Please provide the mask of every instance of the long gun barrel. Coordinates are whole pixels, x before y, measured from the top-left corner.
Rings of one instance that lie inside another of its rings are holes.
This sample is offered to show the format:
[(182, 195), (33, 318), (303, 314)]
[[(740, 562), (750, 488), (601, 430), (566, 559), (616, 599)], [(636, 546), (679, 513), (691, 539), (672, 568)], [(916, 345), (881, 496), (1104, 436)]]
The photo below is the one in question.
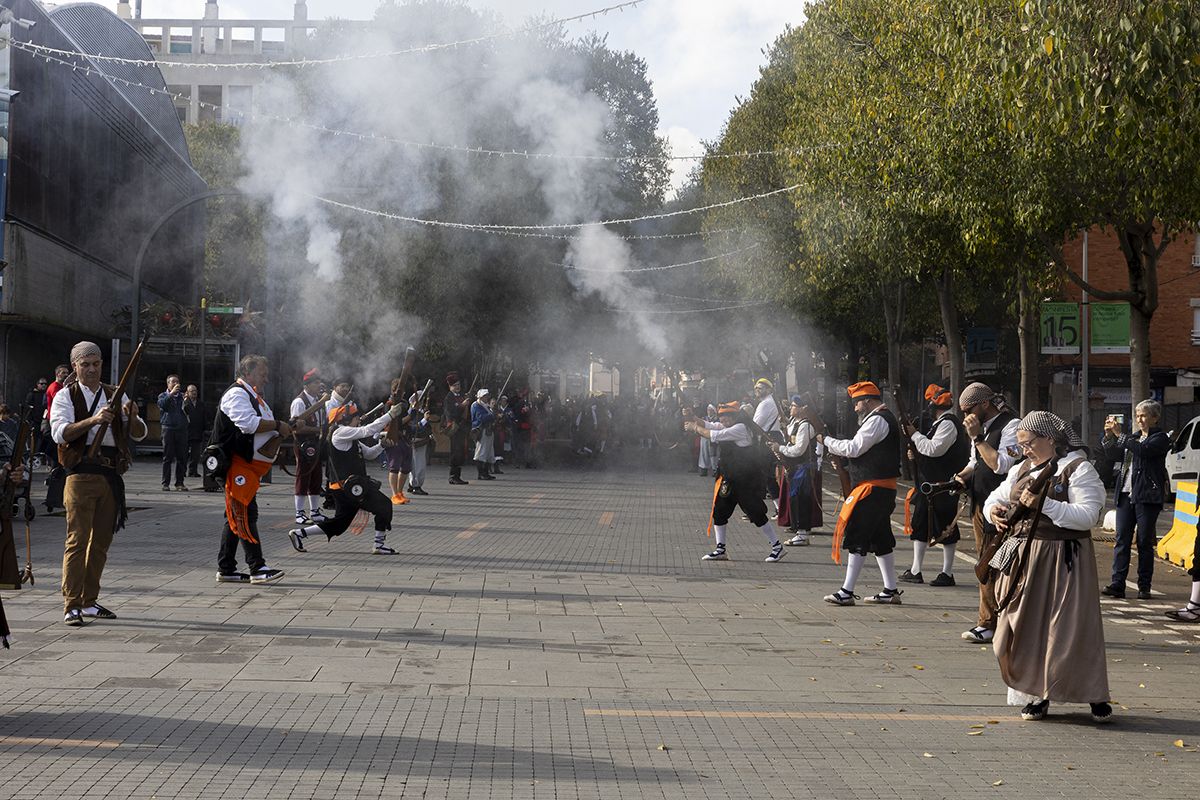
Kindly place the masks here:
[[(107, 407), (115, 414), (121, 414), (121, 398), (125, 395), (127, 387), (137, 370), (148, 336), (140, 341), (130, 359), (114, 392), (114, 396), (110, 398)], [(109, 423), (102, 423), (97, 429), (95, 438), (89, 447), (87, 455), (91, 458), (98, 457), (102, 441), (109, 427)]]
[(920, 484), (919, 489), (920, 493), (928, 497), (949, 493), (953, 494), (957, 494), (965, 490), (966, 487), (961, 483), (955, 480), (941, 482), (924, 482)]

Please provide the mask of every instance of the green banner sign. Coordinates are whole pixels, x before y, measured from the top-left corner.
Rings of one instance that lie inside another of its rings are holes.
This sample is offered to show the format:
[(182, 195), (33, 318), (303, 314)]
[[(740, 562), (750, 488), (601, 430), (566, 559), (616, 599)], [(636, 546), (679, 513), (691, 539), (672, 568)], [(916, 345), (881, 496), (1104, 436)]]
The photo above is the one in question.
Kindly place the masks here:
[(1041, 305), (1040, 352), (1046, 354), (1076, 355), (1080, 353), (1081, 331), (1079, 304), (1070, 302), (1046, 302)]
[(243, 307), (221, 306), (210, 306), (206, 309), (209, 313), (218, 314), (240, 314), (244, 313)]
[(1130, 307), (1128, 303), (1091, 303), (1091, 324), (1090, 328), (1091, 352), (1099, 354), (1106, 353), (1128, 354), (1130, 350)]

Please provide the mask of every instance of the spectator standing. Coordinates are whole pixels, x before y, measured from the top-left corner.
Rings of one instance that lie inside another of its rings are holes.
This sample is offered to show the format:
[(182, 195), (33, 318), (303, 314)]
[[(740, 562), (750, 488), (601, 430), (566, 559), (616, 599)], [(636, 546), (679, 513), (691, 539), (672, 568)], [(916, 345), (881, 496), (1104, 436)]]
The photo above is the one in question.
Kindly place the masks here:
[(48, 449), (54, 449), (54, 442), (49, 438), (50, 429), (46, 397), (49, 381), (45, 378), (39, 378), (32, 389), (27, 393), (24, 403), (25, 407), (29, 409), (30, 417), (38, 427), (37, 448), (39, 452), (44, 452)]
[(172, 463), (175, 467), (175, 487), (177, 491), (188, 491), (183, 481), (188, 457), (188, 420), (183, 407), (184, 396), (180, 380), (177, 375), (168, 375), (166, 382), (166, 390), (159, 395), (157, 403), (160, 410), (160, 421), (163, 451), (162, 472), (162, 491), (170, 491), (170, 484)]
[(47, 386), (45, 393), (44, 411), (42, 415), (41, 431), (45, 434), (43, 452), (46, 458), (46, 463), (53, 467), (58, 465), (57, 448), (49, 435), (50, 431), (49, 420), (50, 411), (55, 396), (64, 386), (68, 377), (71, 373), (71, 366), (64, 364), (60, 364), (55, 369), (55, 380)]
[(7, 461), (12, 457), (19, 429), (18, 421), (6, 403), (0, 403), (0, 461)]
[(200, 478), (199, 465), (204, 447), (204, 435), (206, 424), (206, 409), (204, 403), (200, 400), (197, 386), (193, 384), (187, 386), (183, 403), (183, 410), (187, 420), (187, 440), (188, 444), (187, 459), (187, 477)]
[(1171, 444), (1168, 436), (1157, 425), (1161, 415), (1161, 404), (1152, 400), (1144, 400), (1135, 407), (1136, 432), (1125, 433), (1116, 418), (1109, 416), (1105, 423), (1103, 444), (1106, 456), (1115, 462), (1120, 462), (1114, 489), (1116, 513), (1116, 535), (1111, 582), (1100, 592), (1106, 596), (1124, 599), (1135, 529), (1138, 558), (1138, 599), (1150, 599), (1153, 570), (1157, 540), (1156, 523), (1164, 503), (1167, 484), (1165, 460)]

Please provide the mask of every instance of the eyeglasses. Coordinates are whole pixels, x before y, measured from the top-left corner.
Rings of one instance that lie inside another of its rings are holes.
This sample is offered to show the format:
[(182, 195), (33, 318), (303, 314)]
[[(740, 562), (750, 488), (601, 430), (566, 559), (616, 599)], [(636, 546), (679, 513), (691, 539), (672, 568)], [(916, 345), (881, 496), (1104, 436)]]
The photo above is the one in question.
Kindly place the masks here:
[(1017, 446), (1023, 453), (1031, 453), (1034, 445), (1038, 438), (1043, 438), (1041, 437), (1035, 437), (1026, 442), (1017, 441)]

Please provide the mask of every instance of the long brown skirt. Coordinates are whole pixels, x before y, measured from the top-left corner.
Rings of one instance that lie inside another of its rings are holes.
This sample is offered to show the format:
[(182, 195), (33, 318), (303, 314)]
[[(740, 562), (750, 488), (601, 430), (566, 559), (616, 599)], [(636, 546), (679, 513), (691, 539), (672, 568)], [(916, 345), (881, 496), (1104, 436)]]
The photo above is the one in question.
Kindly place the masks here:
[[(1099, 601), (1099, 591), (1094, 548), (1090, 538), (1080, 539), (1069, 571), (1064, 551), (1073, 543), (1035, 539), (1031, 544), (1029, 561), (1013, 600), (998, 618), (993, 644), (1005, 685), (1025, 695), (1057, 702), (1097, 703), (1110, 701), (1105, 648)], [(996, 581), (996, 597), (1003, 599), (1007, 594), (1012, 578), (1002, 574)]]

